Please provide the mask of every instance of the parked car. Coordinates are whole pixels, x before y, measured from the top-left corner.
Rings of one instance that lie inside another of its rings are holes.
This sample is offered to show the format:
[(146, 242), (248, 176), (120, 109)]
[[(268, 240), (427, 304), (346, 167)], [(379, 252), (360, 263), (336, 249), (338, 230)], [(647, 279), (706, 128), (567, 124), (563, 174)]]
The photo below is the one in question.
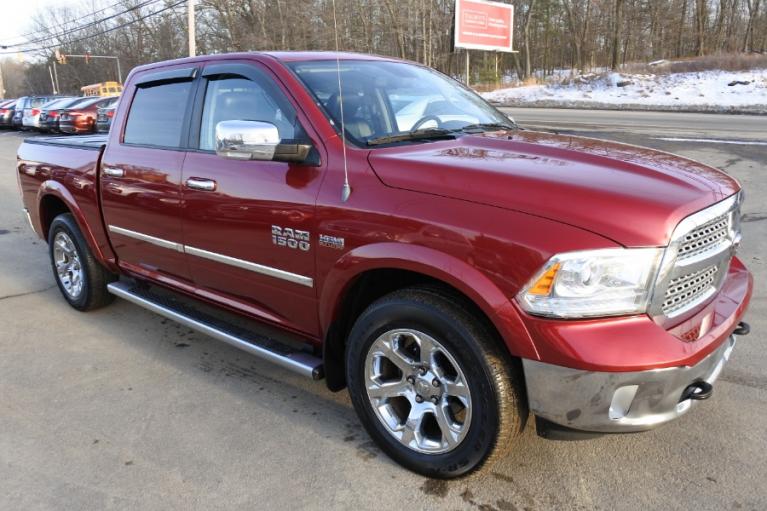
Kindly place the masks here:
[(96, 131), (99, 133), (105, 133), (109, 132), (111, 126), (111, 122), (115, 114), (119, 101), (111, 105), (106, 107), (101, 107), (97, 110), (96, 127)]
[(26, 104), (29, 99), (29, 96), (23, 96), (17, 100), (14, 107), (14, 111), (11, 120), (11, 127), (15, 129), (22, 129), (23, 119), (23, 111)]
[(93, 100), (93, 98), (85, 97), (64, 97), (48, 103), (41, 108), (39, 123), (41, 131), (55, 132), (59, 131), (59, 116), (62, 110), (75, 107), (82, 104)]
[(18, 100), (13, 99), (2, 102), (0, 105), (0, 127), (11, 127), (12, 119), (15, 110), (15, 106)]
[[(18, 150), (17, 175), (30, 226), (48, 243), (51, 268), (64, 300), (81, 312), (105, 306), (117, 296), (312, 379), (325, 378), (331, 390), (347, 388), (361, 423), (385, 453), (410, 469), (433, 478), (463, 476), (516, 445), (531, 413), (539, 431), (630, 433), (650, 429), (677, 418), (704, 402), (747, 326), (742, 320), (751, 299), (753, 278), (738, 255), (742, 187), (732, 176), (703, 163), (646, 148), (561, 134), (523, 130), (472, 91), (426, 66), (393, 59), (352, 54), (276, 52), (205, 56), (138, 67), (131, 72), (109, 136), (26, 138)], [(439, 108), (417, 107), (425, 116), (413, 121), (407, 108), (402, 131), (390, 97), (439, 100)]]
[(39, 128), (39, 116), (43, 105), (55, 99), (61, 98), (59, 96), (31, 96), (33, 97), (28, 97), (23, 108), (23, 113), (22, 124), (23, 128)]
[(62, 133), (75, 134), (94, 133), (96, 125), (97, 108), (110, 105), (117, 101), (117, 97), (110, 97), (106, 98), (98, 97), (96, 98), (89, 98), (89, 100), (79, 103), (73, 107), (61, 110), (59, 114), (59, 124), (58, 128)]

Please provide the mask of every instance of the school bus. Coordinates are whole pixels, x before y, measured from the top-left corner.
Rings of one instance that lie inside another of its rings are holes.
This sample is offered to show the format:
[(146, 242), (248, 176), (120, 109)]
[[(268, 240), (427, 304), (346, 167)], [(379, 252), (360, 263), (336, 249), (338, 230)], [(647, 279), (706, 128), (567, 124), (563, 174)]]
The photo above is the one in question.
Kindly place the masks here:
[(122, 85), (120, 83), (113, 81), (106, 81), (108, 82), (98, 83), (81, 87), (81, 90), (84, 96), (119, 96), (123, 89)]

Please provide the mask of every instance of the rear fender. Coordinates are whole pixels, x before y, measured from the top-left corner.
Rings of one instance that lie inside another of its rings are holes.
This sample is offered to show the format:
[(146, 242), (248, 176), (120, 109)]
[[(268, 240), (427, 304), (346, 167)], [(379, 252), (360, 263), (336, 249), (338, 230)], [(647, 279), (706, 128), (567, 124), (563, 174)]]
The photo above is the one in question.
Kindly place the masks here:
[(42, 209), (43, 199), (48, 196), (54, 196), (62, 201), (69, 209), (95, 257), (104, 265), (111, 269), (113, 267), (106, 258), (104, 253), (100, 248), (94, 235), (81, 209), (72, 195), (65, 186), (56, 181), (51, 180), (47, 180), (41, 183), (37, 193), (37, 202), (38, 206), (37, 217), (35, 227), (39, 229), (38, 234), (47, 241), (47, 233), (45, 232), (43, 223), (44, 213)]
[(341, 257), (327, 275), (320, 294), (320, 320), (323, 331), (328, 332), (332, 323), (339, 315), (344, 296), (357, 277), (367, 271), (381, 269), (399, 269), (420, 273), (454, 287), (474, 302), (488, 317), (502, 337), (510, 353), (515, 356), (537, 360), (539, 356), (530, 336), (510, 298), (504, 295), (495, 284), (476, 268), (457, 258), (427, 247), (400, 243), (377, 243), (356, 248)]

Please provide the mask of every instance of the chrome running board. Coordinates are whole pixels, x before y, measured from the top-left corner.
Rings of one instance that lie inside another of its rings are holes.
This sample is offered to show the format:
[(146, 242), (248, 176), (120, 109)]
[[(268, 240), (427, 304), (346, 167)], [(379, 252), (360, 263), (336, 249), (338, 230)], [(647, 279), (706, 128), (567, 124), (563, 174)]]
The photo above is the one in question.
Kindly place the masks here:
[(302, 375), (319, 381), (323, 376), (323, 366), (321, 358), (287, 345), (261, 334), (255, 333), (214, 317), (172, 297), (165, 296), (152, 292), (150, 288), (126, 282), (114, 282), (107, 285), (110, 293), (192, 329)]

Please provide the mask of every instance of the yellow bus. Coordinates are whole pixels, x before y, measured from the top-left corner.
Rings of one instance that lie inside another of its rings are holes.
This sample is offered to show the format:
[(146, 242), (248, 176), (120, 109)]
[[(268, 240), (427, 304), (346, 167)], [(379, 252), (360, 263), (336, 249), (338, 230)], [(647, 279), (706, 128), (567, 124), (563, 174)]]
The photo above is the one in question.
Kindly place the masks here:
[(81, 87), (81, 90), (84, 96), (119, 96), (123, 90), (123, 86), (119, 83), (115, 81), (108, 81), (106, 82), (94, 84)]

